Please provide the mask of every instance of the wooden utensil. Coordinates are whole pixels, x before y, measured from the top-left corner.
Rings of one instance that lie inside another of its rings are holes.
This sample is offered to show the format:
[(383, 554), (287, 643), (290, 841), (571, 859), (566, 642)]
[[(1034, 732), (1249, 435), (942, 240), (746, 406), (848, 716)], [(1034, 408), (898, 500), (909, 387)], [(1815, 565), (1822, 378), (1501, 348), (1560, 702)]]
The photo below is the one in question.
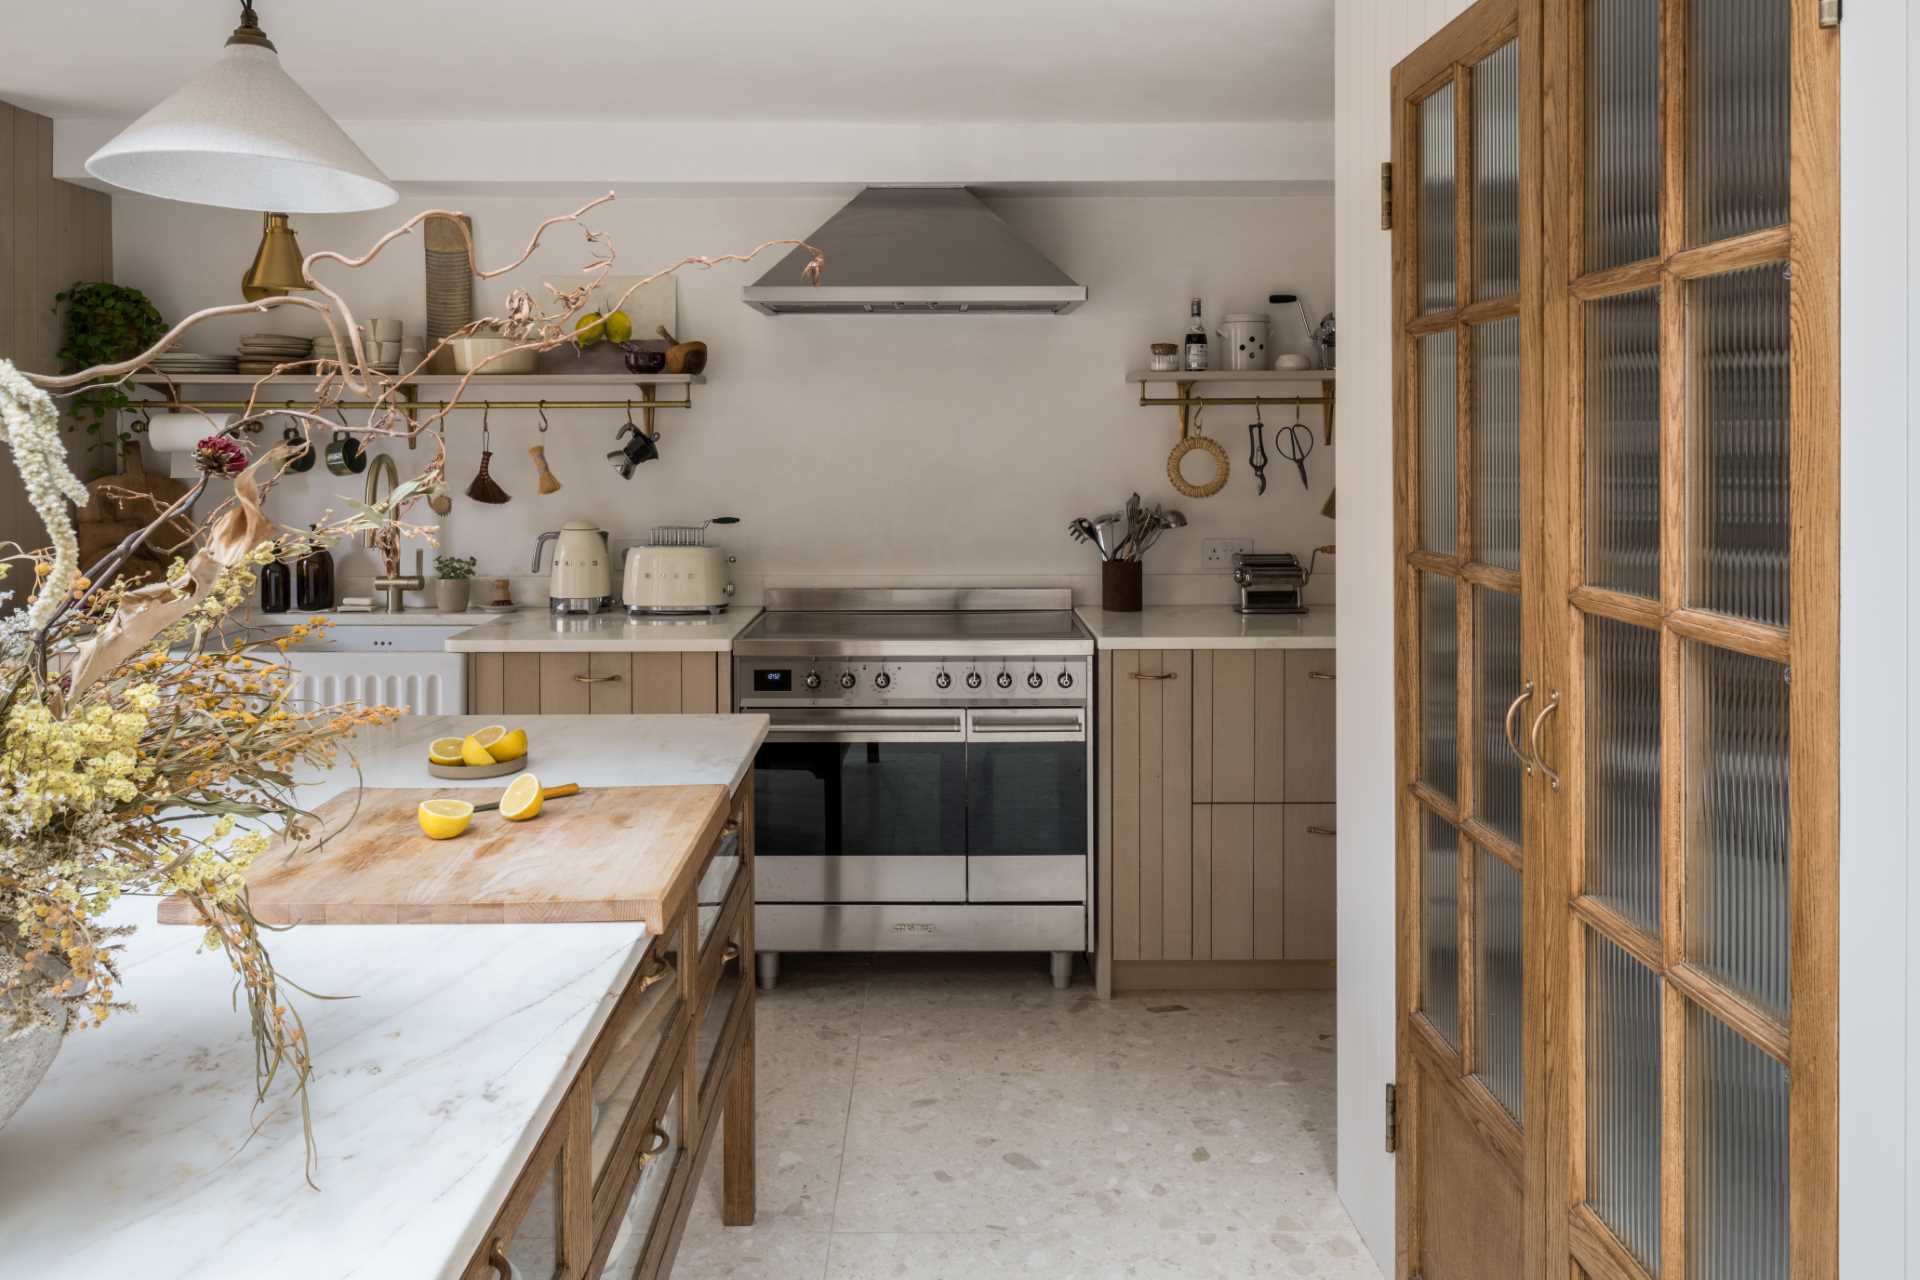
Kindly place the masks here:
[(709, 358), (705, 342), (681, 342), (663, 325), (655, 327), (657, 334), (669, 344), (666, 354), (665, 372), (672, 374), (687, 374), (696, 375), (703, 372)]
[[(577, 783), (570, 783), (542, 789), (542, 801), (562, 798), (578, 794), (582, 790)], [(500, 808), (500, 801), (496, 801), (473, 805), (474, 813), (496, 811)]]
[(558, 491), (563, 487), (561, 482), (553, 475), (546, 458), (544, 446), (537, 445), (529, 447), (528, 452), (534, 463), (538, 477), (537, 492), (542, 495), (550, 494)]
[[(281, 842), (258, 859), (247, 874), (251, 911), (264, 924), (506, 923), (642, 921), (658, 933), (697, 883), (701, 858), (717, 838), (729, 815), (730, 798), (725, 785), (593, 788), (535, 823), (480, 823), (452, 840), (432, 841), (419, 830), (416, 810), (423, 801), (447, 796), (446, 789), (350, 789), (317, 807), (313, 827), (326, 841), (297, 847)], [(158, 908), (161, 923), (202, 924), (190, 901), (169, 897)]]

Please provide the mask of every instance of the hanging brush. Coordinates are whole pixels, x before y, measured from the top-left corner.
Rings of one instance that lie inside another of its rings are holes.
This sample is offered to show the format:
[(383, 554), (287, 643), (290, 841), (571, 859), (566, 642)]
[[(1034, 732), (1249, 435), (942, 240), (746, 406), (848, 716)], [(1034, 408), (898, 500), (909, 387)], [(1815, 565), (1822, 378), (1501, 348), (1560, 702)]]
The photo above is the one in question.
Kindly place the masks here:
[[(544, 444), (537, 444), (527, 450), (535, 466), (538, 478), (538, 494), (549, 495), (562, 489), (562, 484), (552, 472), (546, 458)], [(540, 429), (542, 440), (549, 429), (549, 425), (543, 401), (539, 403)]]
[(489, 475), (492, 454), (490, 447), (490, 429), (488, 421), (490, 410), (489, 405), (483, 407), (483, 430), (482, 453), (477, 473), (467, 490), (467, 496), (478, 502), (497, 505), (509, 502), (511, 497)]

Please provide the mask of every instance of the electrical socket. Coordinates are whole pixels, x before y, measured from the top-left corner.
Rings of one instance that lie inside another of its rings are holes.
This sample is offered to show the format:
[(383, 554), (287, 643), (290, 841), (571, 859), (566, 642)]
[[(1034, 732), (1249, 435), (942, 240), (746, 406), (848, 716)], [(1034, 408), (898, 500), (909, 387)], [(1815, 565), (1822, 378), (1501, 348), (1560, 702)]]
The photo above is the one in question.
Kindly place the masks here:
[(1253, 540), (1248, 538), (1209, 538), (1202, 541), (1203, 563), (1209, 566), (1230, 567), (1234, 553), (1250, 553), (1253, 549)]

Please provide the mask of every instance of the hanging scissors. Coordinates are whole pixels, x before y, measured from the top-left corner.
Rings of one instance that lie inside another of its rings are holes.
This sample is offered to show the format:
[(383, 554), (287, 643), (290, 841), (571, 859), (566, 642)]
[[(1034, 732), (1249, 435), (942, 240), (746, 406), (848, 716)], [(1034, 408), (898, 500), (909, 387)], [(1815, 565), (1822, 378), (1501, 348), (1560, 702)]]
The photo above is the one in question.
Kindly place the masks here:
[(1313, 433), (1299, 421), (1299, 410), (1296, 404), (1296, 419), (1294, 423), (1276, 429), (1276, 444), (1280, 451), (1281, 456), (1295, 465), (1304, 489), (1310, 488), (1306, 462), (1314, 447)]
[(1265, 469), (1269, 462), (1264, 435), (1264, 424), (1260, 408), (1256, 402), (1256, 422), (1248, 425), (1250, 444), (1249, 464), (1255, 477), (1257, 494), (1264, 494), (1267, 488)]

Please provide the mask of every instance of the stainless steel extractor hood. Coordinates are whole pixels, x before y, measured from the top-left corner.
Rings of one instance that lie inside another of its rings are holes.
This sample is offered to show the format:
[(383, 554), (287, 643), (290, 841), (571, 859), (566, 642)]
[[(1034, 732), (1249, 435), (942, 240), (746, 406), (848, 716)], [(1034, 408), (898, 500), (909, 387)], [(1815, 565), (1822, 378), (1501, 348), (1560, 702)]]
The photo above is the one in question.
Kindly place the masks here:
[(806, 239), (826, 255), (822, 283), (816, 287), (802, 276), (810, 255), (798, 248), (742, 293), (743, 301), (768, 315), (867, 314), (1067, 313), (1086, 301), (1087, 291), (1021, 238), (971, 192), (963, 187), (868, 187)]

